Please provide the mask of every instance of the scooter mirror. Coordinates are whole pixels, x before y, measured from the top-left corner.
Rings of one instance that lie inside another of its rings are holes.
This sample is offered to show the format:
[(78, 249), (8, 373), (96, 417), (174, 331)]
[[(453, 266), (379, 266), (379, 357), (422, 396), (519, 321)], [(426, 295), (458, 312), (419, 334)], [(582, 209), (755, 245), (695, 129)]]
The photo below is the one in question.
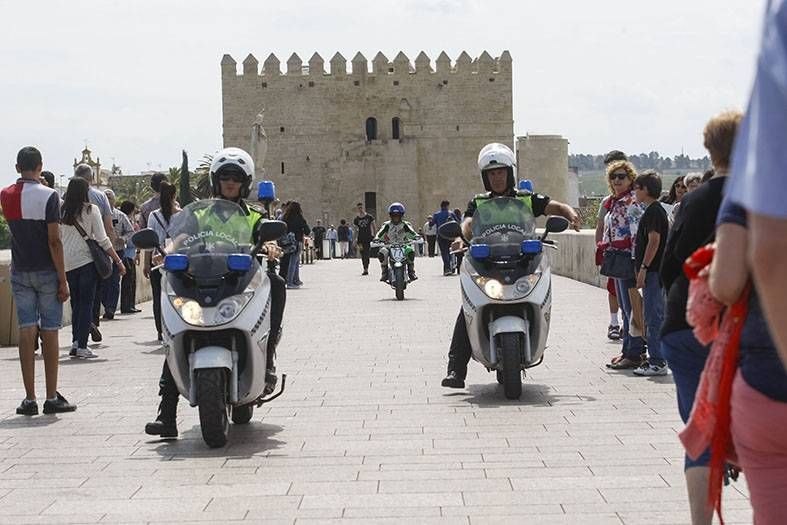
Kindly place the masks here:
[(550, 216), (547, 220), (545, 229), (547, 233), (559, 233), (565, 231), (569, 226), (569, 221), (565, 218), (561, 216)]
[(132, 236), (131, 240), (135, 247), (139, 249), (146, 250), (154, 249), (159, 247), (159, 239), (157, 234), (151, 228), (146, 228), (138, 231)]
[(278, 239), (287, 233), (287, 224), (281, 221), (277, 221), (267, 221), (260, 223), (257, 234), (258, 242), (262, 243)]
[(438, 233), (443, 239), (450, 240), (456, 239), (462, 235), (461, 228), (459, 223), (451, 221), (443, 224), (438, 228)]

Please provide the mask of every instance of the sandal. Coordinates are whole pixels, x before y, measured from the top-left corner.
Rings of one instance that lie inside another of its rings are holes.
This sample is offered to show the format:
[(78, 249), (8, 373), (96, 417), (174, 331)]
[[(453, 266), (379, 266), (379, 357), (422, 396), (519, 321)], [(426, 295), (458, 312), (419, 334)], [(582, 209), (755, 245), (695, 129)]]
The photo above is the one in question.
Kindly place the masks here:
[(638, 359), (634, 360), (627, 357), (623, 357), (613, 363), (608, 364), (607, 368), (615, 370), (634, 369), (638, 368), (642, 364), (642, 360)]

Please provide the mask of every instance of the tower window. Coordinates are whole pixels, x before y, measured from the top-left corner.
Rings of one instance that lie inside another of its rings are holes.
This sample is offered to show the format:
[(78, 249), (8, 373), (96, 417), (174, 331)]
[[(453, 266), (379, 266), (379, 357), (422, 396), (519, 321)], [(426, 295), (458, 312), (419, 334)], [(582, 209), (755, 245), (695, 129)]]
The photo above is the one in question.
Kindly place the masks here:
[(353, 82), (354, 86), (359, 86), (360, 84), (361, 83), (357, 80), (356, 80)]
[(285, 128), (284, 127), (280, 127), (280, 132), (283, 133), (285, 132)]
[(281, 174), (284, 174), (285, 172), (285, 164), (282, 160), (281, 165)]
[(396, 80), (394, 82), (393, 80), (393, 85), (395, 86), (399, 86), (399, 82), (400, 81)]
[(401, 139), (401, 122), (399, 118), (395, 116), (392, 120), (392, 138), (396, 140)]
[(377, 121), (374, 117), (370, 117), (366, 119), (365, 130), (366, 128), (366, 140), (368, 141), (377, 140)]
[(315, 83), (313, 81), (309, 81), (308, 85), (310, 86), (308, 87), (314, 87)]
[(262, 88), (267, 88), (267, 82), (262, 82)]

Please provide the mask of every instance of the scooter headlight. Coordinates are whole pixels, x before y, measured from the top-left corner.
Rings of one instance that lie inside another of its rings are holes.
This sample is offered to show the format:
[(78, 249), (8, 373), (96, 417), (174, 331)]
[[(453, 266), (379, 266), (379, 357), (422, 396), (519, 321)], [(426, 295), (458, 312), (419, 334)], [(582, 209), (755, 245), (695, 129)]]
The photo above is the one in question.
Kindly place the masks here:
[(475, 276), (474, 279), (476, 283), (484, 292), (489, 298), (496, 299), (503, 299), (503, 285), (498, 280), (482, 276)]
[(253, 293), (245, 293), (238, 295), (232, 296), (221, 301), (216, 308), (215, 319), (215, 324), (223, 324), (234, 320), (248, 303), (253, 295)]
[(170, 302), (184, 321), (189, 324), (196, 326), (203, 326), (204, 324), (203, 310), (197, 301), (177, 296), (170, 297)]

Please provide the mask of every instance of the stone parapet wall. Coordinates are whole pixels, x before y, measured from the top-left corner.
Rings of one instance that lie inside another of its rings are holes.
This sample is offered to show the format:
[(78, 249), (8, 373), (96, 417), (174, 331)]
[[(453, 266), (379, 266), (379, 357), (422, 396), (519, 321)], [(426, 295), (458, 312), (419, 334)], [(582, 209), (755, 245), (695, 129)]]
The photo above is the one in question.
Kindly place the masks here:
[(605, 288), (607, 278), (599, 274), (598, 268), (595, 264), (595, 230), (586, 229), (579, 232), (568, 232), (550, 235), (550, 238), (558, 241), (558, 250), (548, 249), (552, 270), (555, 274), (566, 277), (588, 284)]
[[(18, 341), (17, 319), (14, 301), (12, 297), (10, 279), (10, 265), (11, 259), (10, 250), (1, 250), (0, 255), (0, 346), (16, 345)], [(152, 296), (149, 280), (144, 278), (140, 265), (137, 272), (137, 287), (136, 298), (138, 303), (151, 300)], [(71, 318), (71, 308), (67, 301), (63, 309), (63, 327), (69, 325)]]

